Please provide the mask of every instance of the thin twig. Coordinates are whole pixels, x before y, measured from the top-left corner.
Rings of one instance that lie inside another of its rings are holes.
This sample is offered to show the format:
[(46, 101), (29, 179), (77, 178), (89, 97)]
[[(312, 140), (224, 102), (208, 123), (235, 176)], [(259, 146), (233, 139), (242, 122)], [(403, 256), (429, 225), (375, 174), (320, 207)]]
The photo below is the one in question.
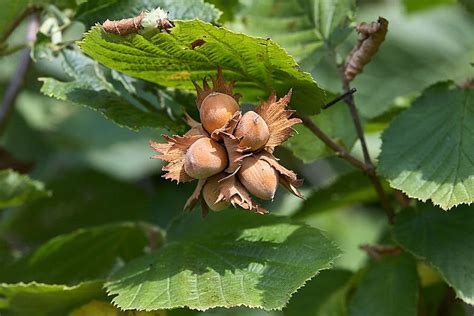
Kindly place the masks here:
[(356, 88), (352, 88), (347, 92), (343, 94), (340, 95), (329, 102), (323, 106), (322, 105), (322, 109), (327, 109), (331, 106), (337, 103), (348, 96), (350, 94), (354, 94), (357, 90)]
[(355, 167), (360, 169), (365, 172), (367, 172), (367, 166), (361, 161), (355, 157), (350, 154), (346, 149), (335, 142), (317, 126), (311, 118), (307, 116), (298, 116), (302, 121), (305, 126), (316, 136), (322, 141), (330, 148), (336, 153), (336, 155), (347, 161)]
[[(24, 84), (31, 62), (30, 56), (31, 48), (24, 48), (21, 52), (17, 69), (5, 92), (0, 109), (0, 136), (5, 128), (14, 106), (16, 99)], [(30, 18), (28, 24), (27, 36), (27, 41), (34, 41), (39, 27), (39, 17), (35, 12)]]
[(359, 246), (360, 249), (365, 251), (369, 256), (375, 260), (379, 260), (388, 255), (400, 255), (402, 249), (398, 246), (388, 245), (374, 245), (364, 244)]

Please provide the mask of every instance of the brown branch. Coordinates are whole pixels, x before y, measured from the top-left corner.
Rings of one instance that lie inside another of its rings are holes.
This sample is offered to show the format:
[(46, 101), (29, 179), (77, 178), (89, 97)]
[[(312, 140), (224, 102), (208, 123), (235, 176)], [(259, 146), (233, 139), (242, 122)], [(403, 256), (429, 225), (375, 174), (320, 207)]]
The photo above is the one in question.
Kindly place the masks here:
[(335, 142), (317, 126), (311, 118), (307, 116), (296, 116), (301, 119), (304, 125), (316, 136), (335, 152), (336, 155), (345, 160), (351, 164), (355, 167), (362, 170), (362, 171), (367, 172), (367, 168), (366, 164), (350, 154), (346, 149)]
[[(30, 53), (32, 48), (24, 48), (21, 52), (17, 69), (7, 88), (0, 107), (0, 135), (2, 134), (7, 124), (9, 118), (13, 110), (16, 99), (24, 84), (26, 76), (31, 64)], [(27, 41), (34, 41), (39, 27), (39, 17), (35, 12), (30, 18), (28, 25), (27, 36), (26, 34)]]

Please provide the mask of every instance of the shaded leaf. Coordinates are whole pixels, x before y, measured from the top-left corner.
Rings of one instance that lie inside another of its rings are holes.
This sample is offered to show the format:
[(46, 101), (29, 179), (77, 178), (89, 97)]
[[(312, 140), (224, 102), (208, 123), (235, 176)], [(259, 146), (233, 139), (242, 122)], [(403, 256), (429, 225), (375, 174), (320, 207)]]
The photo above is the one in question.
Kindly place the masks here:
[[(125, 88), (121, 82), (113, 78), (110, 71), (99, 66), (96, 62), (76, 51), (72, 50), (62, 50), (63, 66), (65, 70), (75, 80), (67, 82), (62, 82), (52, 78), (43, 78), (39, 79), (44, 83), (40, 91), (44, 94), (62, 100), (84, 105), (99, 112), (119, 125), (125, 127), (135, 130), (145, 127), (152, 127), (157, 128), (162, 127), (179, 131), (183, 129), (183, 124), (174, 121), (169, 117), (164, 108), (164, 104), (155, 96), (155, 100), (156, 104), (150, 104), (149, 100), (142, 99), (147, 96), (145, 91), (133, 91), (132, 93)], [(128, 85), (133, 86), (133, 82), (124, 82)]]
[(169, 19), (187, 20), (196, 18), (208, 22), (215, 22), (222, 13), (212, 5), (201, 0), (149, 0), (145, 1), (137, 0), (88, 0), (79, 6), (76, 15), (76, 19), (82, 22), (89, 28), (97, 23), (103, 23), (106, 19), (115, 20), (137, 16), (143, 11), (150, 10), (160, 7), (169, 13)]
[(420, 98), (416, 100), (410, 108), (397, 117), (385, 131), (382, 137), (383, 142), (379, 162), (378, 171), (387, 178), (391, 186), (401, 190), (411, 197), (425, 201), (430, 199), (437, 205), (444, 209), (449, 209), (457, 205), (474, 201), (474, 137), (472, 126), (474, 119), (474, 89), (468, 89), (464, 90), (454, 87), (452, 83), (447, 82), (434, 85), (427, 89)]
[(9, 207), (18, 206), (42, 197), (46, 197), (51, 195), (50, 191), (46, 190), (44, 184), (36, 180), (32, 180), (29, 176), (20, 174), (10, 169), (0, 170), (0, 209)]
[(108, 293), (115, 296), (113, 302), (123, 309), (137, 309), (141, 310), (166, 309), (186, 306), (195, 309), (203, 310), (220, 306), (228, 307), (242, 305), (267, 309), (280, 309), (286, 304), (291, 294), (322, 269), (327, 269), (340, 251), (317, 230), (301, 224), (293, 223), (281, 218), (267, 216), (236, 210), (226, 210), (225, 212), (213, 213), (204, 222), (199, 216), (198, 212), (183, 217), (175, 223), (169, 232), (167, 245), (155, 253), (132, 261), (114, 275), (107, 285)]
[(470, 304), (474, 304), (474, 267), (472, 263), (474, 259), (474, 242), (471, 230), (474, 224), (474, 213), (472, 207), (462, 206), (450, 212), (445, 212), (435, 207), (425, 204), (420, 206), (420, 210), (402, 213), (397, 220), (394, 230), (394, 236), (401, 245), (417, 257), (423, 259), (440, 273), (444, 280), (454, 288), (458, 297)]
[(350, 288), (350, 281), (352, 276), (351, 272), (343, 270), (329, 270), (322, 271), (318, 277), (311, 280), (291, 298), (290, 302), (284, 310), (284, 315), (289, 316), (309, 315), (316, 316), (342, 316), (347, 315), (347, 303), (346, 303), (348, 292)]
[(417, 316), (418, 290), (418, 284), (416, 266), (415, 262), (410, 256), (403, 255), (388, 256), (377, 262), (373, 262), (363, 276), (349, 304), (349, 316), (355, 316), (359, 315), (412, 316)]
[[(144, 250), (148, 243), (146, 232), (141, 225), (129, 223), (120, 223), (83, 229), (67, 234), (58, 236), (45, 243), (29, 255), (6, 267), (1, 274), (4, 281), (11, 282), (29, 282), (33, 281), (60, 284), (71, 284), (94, 279), (105, 279), (111, 272), (113, 267), (120, 261), (127, 261), (144, 254)], [(157, 243), (161, 244), (161, 235)]]
[[(296, 218), (306, 217), (317, 213), (352, 204), (363, 203), (377, 201), (378, 197), (374, 189), (372, 184), (367, 176), (358, 171), (356, 172), (350, 173), (339, 178), (333, 183), (326, 187), (321, 188), (307, 195), (308, 197), (293, 216)], [(384, 188), (389, 189), (388, 185), (385, 183)]]
[[(205, 76), (215, 75), (218, 65), (223, 69), (225, 80), (237, 80), (235, 90), (243, 94), (243, 100), (252, 101), (265, 97), (274, 89), (281, 96), (293, 88), (292, 107), (305, 113), (316, 114), (324, 103), (325, 93), (308, 74), (298, 70), (295, 60), (272, 41), (243, 35), (196, 20), (191, 21), (176, 21), (176, 26), (167, 33), (152, 33), (144, 35), (135, 34), (124, 37), (104, 32), (100, 27), (93, 27), (79, 44), (84, 52), (108, 67), (145, 80), (169, 87), (173, 87), (189, 90), (195, 90), (191, 80), (201, 81)], [(191, 44), (199, 39), (204, 39), (206, 43), (192, 50)]]
[(263, 37), (270, 37), (286, 49), (301, 62), (311, 68), (327, 53), (327, 46), (335, 46), (344, 40), (350, 32), (349, 23), (353, 18), (353, 12), (355, 8), (354, 0), (338, 0), (334, 1), (320, 0), (287, 1), (283, 0), (272, 0), (270, 1), (249, 1), (242, 11), (241, 17), (244, 31), (250, 34)]
[(70, 310), (95, 298), (105, 298), (105, 293), (102, 287), (103, 283), (99, 281), (94, 281), (90, 282), (86, 282), (73, 286), (43, 284), (34, 282), (30, 283), (6, 284), (0, 283), (0, 311), (2, 311), (2, 315), (12, 315), (63, 316)]
[(35, 201), (24, 207), (16, 209), (6, 215), (0, 225), (0, 235), (13, 237), (17, 240), (28, 243), (36, 243), (45, 241), (57, 235), (70, 232), (79, 228), (129, 220), (147, 220), (149, 216), (148, 210), (150, 202), (149, 197), (140, 189), (132, 185), (116, 180), (97, 172), (89, 170), (73, 170), (62, 174), (48, 183), (48, 187), (55, 193), (52, 198)]

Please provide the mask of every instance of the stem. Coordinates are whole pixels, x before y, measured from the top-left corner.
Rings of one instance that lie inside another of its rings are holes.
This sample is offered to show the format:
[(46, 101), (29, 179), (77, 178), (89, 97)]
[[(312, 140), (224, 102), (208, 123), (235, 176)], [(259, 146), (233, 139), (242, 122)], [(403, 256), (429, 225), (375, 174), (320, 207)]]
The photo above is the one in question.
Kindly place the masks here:
[(305, 126), (316, 136), (335, 152), (337, 156), (338, 156), (345, 160), (351, 164), (355, 167), (360, 169), (365, 172), (367, 172), (367, 166), (366, 164), (350, 154), (346, 149), (339, 145), (335, 142), (317, 126), (311, 118), (307, 116), (298, 116), (302, 121)]
[(390, 204), (379, 179), (375, 172), (375, 168), (370, 156), (359, 114), (356, 107), (353, 95), (350, 91), (351, 91), (349, 79), (348, 81), (344, 75), (344, 66), (340, 65), (338, 68), (342, 83), (343, 91), (348, 96), (343, 98), (350, 110), (352, 119), (356, 130), (357, 135), (360, 141), (363, 153), (366, 169), (365, 171), (371, 182), (387, 215), (390, 224), (394, 224), (395, 212)]
[[(26, 76), (31, 64), (30, 53), (32, 48), (24, 48), (21, 52), (17, 69), (7, 88), (0, 107), (0, 135), (3, 133), (13, 109), (16, 99), (24, 84)], [(27, 41), (34, 41), (39, 27), (39, 18), (37, 14), (33, 14), (30, 18), (28, 24), (27, 36)]]

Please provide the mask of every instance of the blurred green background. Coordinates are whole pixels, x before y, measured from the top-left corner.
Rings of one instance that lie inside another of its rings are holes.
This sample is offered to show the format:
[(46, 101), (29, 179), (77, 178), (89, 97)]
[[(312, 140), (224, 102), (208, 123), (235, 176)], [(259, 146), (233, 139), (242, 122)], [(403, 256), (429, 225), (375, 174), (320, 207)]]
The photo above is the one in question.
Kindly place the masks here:
[[(5, 132), (0, 139), (0, 145), (20, 161), (32, 163), (31, 177), (43, 181), (54, 194), (50, 199), (41, 199), (22, 207), (0, 212), (0, 229), (18, 253), (25, 253), (51, 237), (83, 227), (125, 220), (147, 220), (165, 228), (173, 217), (181, 213), (184, 202), (192, 192), (194, 184), (177, 185), (161, 178), (161, 162), (149, 158), (153, 153), (147, 144), (150, 139), (158, 140), (166, 130), (143, 129), (138, 132), (119, 127), (97, 112), (79, 105), (59, 101), (41, 94), (38, 78), (45, 77), (68, 79), (58, 58), (38, 59), (31, 69), (24, 89), (17, 99), (14, 113)], [(380, 144), (379, 135), (387, 122), (382, 117), (409, 105), (411, 100), (425, 87), (437, 81), (449, 79), (459, 82), (473, 76), (474, 44), (474, 26), (471, 3), (453, 1), (386, 1), (358, 1), (356, 21), (371, 21), (382, 15), (390, 21), (387, 39), (374, 59), (352, 85), (357, 88), (356, 101), (370, 133), (369, 143), (373, 156), (377, 156)], [(326, 153), (307, 165), (283, 148), (277, 155), (283, 159), (285, 165), (294, 169), (305, 179), (304, 191), (309, 199), (302, 201), (280, 190), (270, 208), (272, 213), (284, 216), (293, 215), (322, 230), (338, 244), (345, 253), (336, 262), (336, 268), (357, 271), (368, 258), (358, 245), (375, 242), (382, 237), (387, 224), (369, 185), (358, 187), (361, 180), (349, 166)], [(223, 17), (224, 24), (231, 29), (254, 35), (273, 38), (297, 58), (303, 69), (311, 73), (321, 86), (331, 91), (340, 91), (340, 83), (327, 51), (305, 30), (303, 1), (288, 1), (293, 9), (272, 13), (275, 26), (265, 27), (265, 1), (211, 1), (225, 13)], [(0, 58), (0, 95), (2, 95), (17, 65), (19, 53)], [(237, 309), (211, 311), (204, 314), (217, 315), (278, 315), (279, 311), (272, 313)], [(329, 186), (347, 182), (348, 177), (356, 182), (352, 198), (341, 199), (345, 189), (323, 191)], [(64, 33), (64, 40), (80, 39), (85, 27), (77, 22)], [(15, 31), (10, 43), (19, 43), (26, 30), (23, 25)], [(353, 33), (339, 50), (344, 55), (357, 39)], [(297, 41), (287, 34), (298, 31), (301, 36)], [(311, 144), (318, 148), (322, 146), (317, 139), (311, 138)], [(353, 151), (356, 156), (360, 153), (356, 142)], [(349, 131), (348, 138), (354, 139), (353, 131)], [(287, 28), (289, 21), (293, 21), (292, 28)], [(327, 207), (320, 207), (323, 200)], [(365, 203), (353, 203), (359, 199)], [(82, 216), (85, 211), (90, 216)]]

